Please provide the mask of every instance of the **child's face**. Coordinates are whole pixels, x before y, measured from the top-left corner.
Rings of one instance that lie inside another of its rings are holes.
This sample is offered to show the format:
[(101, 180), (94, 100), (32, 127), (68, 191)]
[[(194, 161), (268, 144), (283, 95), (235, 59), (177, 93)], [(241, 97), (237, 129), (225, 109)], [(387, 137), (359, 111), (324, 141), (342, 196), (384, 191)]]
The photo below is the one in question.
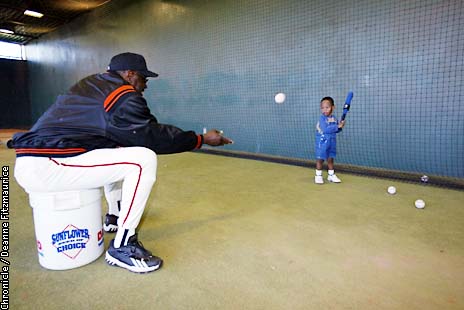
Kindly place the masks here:
[(332, 113), (334, 108), (335, 107), (331, 105), (330, 101), (326, 100), (323, 100), (320, 105), (321, 113), (326, 116), (330, 116)]

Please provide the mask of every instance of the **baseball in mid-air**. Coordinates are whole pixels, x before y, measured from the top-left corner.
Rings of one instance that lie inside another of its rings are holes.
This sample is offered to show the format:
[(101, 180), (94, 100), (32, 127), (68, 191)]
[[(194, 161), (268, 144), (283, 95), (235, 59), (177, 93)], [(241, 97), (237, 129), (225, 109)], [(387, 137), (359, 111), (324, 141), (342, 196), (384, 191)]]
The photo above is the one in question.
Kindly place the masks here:
[(419, 199), (415, 201), (415, 207), (419, 209), (423, 209), (425, 206), (425, 202), (423, 200)]
[(387, 192), (392, 195), (396, 193), (396, 188), (394, 186), (390, 186), (387, 188)]
[(277, 93), (275, 96), (275, 101), (277, 104), (281, 104), (285, 101), (286, 97), (287, 96), (283, 93)]

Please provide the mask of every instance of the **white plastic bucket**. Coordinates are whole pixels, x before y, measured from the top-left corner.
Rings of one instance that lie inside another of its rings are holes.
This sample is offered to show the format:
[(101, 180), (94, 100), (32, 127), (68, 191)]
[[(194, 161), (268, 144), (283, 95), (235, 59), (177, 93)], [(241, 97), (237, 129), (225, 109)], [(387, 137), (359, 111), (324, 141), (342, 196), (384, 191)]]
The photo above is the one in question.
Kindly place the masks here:
[(101, 189), (91, 189), (89, 190), (47, 193), (29, 193), (30, 204), (33, 210), (33, 214), (39, 262), (44, 268), (55, 270), (63, 270), (75, 268), (85, 265), (95, 260), (103, 253), (104, 248), (101, 209)]

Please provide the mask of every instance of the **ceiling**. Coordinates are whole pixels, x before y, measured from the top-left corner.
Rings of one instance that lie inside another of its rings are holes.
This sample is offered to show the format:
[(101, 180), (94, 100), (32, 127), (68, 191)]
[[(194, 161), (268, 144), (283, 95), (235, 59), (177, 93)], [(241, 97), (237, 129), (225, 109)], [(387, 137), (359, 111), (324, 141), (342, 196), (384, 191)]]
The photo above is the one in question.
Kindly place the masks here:
[[(11, 34), (0, 32), (0, 41), (5, 42), (21, 44), (26, 44), (46, 33), (50, 32), (67, 23), (79, 16), (111, 1), (112, 0), (0, 0), (0, 29), (8, 29), (15, 32)], [(43, 17), (39, 18), (23, 15), (26, 9), (42, 13)]]

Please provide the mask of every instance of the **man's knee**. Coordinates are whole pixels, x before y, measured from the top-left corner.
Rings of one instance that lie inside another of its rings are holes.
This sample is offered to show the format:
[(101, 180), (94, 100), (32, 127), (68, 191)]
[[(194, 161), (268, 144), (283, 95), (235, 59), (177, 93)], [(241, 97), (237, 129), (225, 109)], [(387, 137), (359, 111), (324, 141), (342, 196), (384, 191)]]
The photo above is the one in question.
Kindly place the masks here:
[(157, 165), (157, 157), (156, 153), (149, 149), (144, 147), (137, 147), (136, 153), (137, 158), (136, 156), (137, 162), (141, 165), (142, 171), (142, 173), (146, 175), (147, 176), (151, 176), (156, 179)]

